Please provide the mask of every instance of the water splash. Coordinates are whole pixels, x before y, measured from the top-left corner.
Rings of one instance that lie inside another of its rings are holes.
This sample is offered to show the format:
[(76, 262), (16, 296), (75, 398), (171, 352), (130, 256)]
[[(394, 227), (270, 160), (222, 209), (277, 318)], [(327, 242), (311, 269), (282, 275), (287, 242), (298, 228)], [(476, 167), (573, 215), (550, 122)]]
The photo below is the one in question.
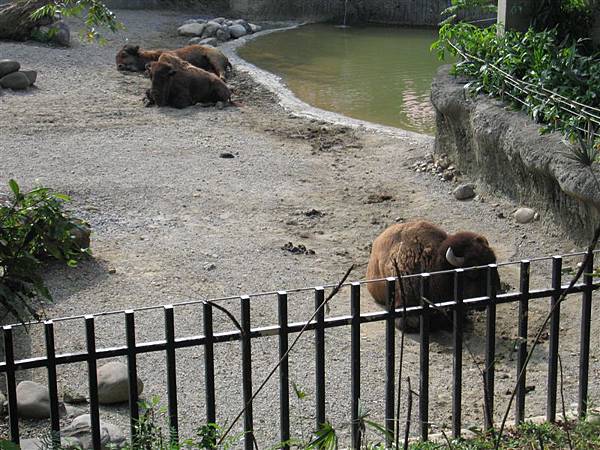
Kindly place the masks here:
[(349, 26), (347, 24), (347, 12), (348, 0), (345, 0), (344, 3), (344, 10), (343, 23), (340, 25), (335, 26), (338, 28), (349, 28)]

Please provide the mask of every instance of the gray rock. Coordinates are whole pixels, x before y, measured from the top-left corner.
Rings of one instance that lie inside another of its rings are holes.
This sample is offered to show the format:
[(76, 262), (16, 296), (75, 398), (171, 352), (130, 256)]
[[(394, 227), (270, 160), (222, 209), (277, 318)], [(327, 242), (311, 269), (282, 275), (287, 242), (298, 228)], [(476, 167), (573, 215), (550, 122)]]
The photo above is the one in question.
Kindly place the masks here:
[(194, 22), (194, 23), (185, 24), (178, 28), (178, 34), (184, 36), (192, 36), (199, 37), (202, 35), (206, 25), (202, 23), (198, 23)]
[(220, 17), (212, 19), (212, 22), (215, 22), (219, 24), (222, 24), (227, 20), (223, 17)]
[(251, 27), (249, 23), (245, 20), (243, 19), (239, 19), (233, 22), (236, 24), (242, 25), (245, 29), (247, 33), (247, 34), (251, 34), (253, 32)]
[(201, 46), (202, 45), (206, 45), (210, 46), (215, 47), (218, 45), (218, 41), (217, 38), (212, 37), (210, 38), (205, 38), (200, 41)]
[(453, 192), (454, 197), (458, 200), (464, 200), (472, 198), (475, 196), (475, 193), (473, 185), (469, 184), (463, 184), (455, 188)]
[(218, 41), (225, 42), (231, 39), (231, 34), (228, 28), (225, 27), (218, 30), (216, 32), (215, 36)]
[(517, 222), (523, 224), (529, 223), (533, 221), (536, 214), (534, 210), (530, 208), (523, 207), (518, 209), (517, 210), (514, 214), (514, 217)]
[(201, 44), (202, 38), (200, 37), (193, 37), (188, 41), (188, 45), (194, 45)]
[[(110, 362), (97, 369), (98, 379), (98, 399), (101, 404), (108, 404), (124, 402), (128, 401), (129, 397), (128, 377), (127, 366), (119, 362)], [(138, 394), (141, 394), (143, 390), (143, 383), (138, 376), (137, 384)]]
[(27, 77), (30, 83), (30, 85), (32, 85), (36, 82), (37, 78), (37, 71), (31, 70), (27, 70), (25, 71), (19, 71), (22, 73)]
[[(62, 430), (62, 435), (71, 439), (71, 448), (77, 445), (84, 449), (92, 449), (91, 422), (91, 417), (88, 413), (75, 418), (71, 424)], [(100, 420), (100, 432), (102, 449), (106, 449), (110, 446), (115, 446), (122, 449), (126, 444), (127, 440), (123, 432), (116, 426), (107, 422)]]
[(258, 25), (250, 23), (249, 25), (252, 31), (252, 33), (254, 33), (262, 31), (262, 27)]
[(232, 37), (234, 38), (238, 38), (243, 36), (247, 34), (247, 32), (244, 26), (240, 24), (234, 24), (233, 26), (229, 27), (229, 31)]
[(199, 23), (197, 19), (189, 19), (187, 20), (182, 24), (185, 25), (196, 23)]
[(234, 24), (234, 21), (230, 20), (226, 20), (224, 23), (224, 25), (230, 26)]
[(222, 28), (220, 24), (213, 21), (211, 21), (206, 23), (202, 35), (203, 38), (214, 37), (216, 36), (217, 29), (218, 30)]
[(17, 400), (17, 407), (19, 416), (27, 418), (46, 418), (50, 417), (50, 405), (49, 392), (46, 386), (30, 381), (21, 381), (16, 388)]
[(20, 72), (13, 72), (0, 78), (0, 86), (7, 89), (20, 90), (28, 88), (30, 85), (30, 81), (28, 77), (24, 73)]
[(63, 395), (63, 401), (66, 403), (76, 404), (87, 403), (87, 400), (85, 395), (81, 393), (67, 388), (67, 389), (64, 390)]
[(20, 68), (20, 63), (16, 61), (7, 59), (2, 59), (4, 60), (0, 60), (0, 78), (4, 77), (4, 76), (14, 72), (17, 72)]
[(70, 30), (68, 26), (65, 22), (59, 21), (52, 26), (57, 30), (52, 39), (56, 44), (67, 47), (70, 46)]

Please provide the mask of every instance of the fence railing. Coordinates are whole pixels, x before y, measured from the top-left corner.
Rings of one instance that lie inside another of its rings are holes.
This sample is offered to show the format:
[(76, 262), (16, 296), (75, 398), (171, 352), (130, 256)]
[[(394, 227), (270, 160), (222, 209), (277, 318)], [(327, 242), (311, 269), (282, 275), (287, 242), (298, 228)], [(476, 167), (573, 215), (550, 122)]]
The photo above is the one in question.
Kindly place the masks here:
[[(183, 302), (178, 304), (55, 319), (44, 322), (46, 356), (15, 360), (13, 331), (22, 324), (3, 327), (5, 361), (0, 363), (0, 372), (6, 376), (10, 438), (18, 444), (20, 433), (17, 407), (16, 374), (20, 371), (38, 368), (46, 368), (50, 400), (50, 431), (56, 444), (60, 442), (59, 404), (56, 367), (78, 363), (87, 363), (89, 404), (94, 449), (101, 449), (97, 369), (98, 361), (114, 357), (125, 357), (128, 365), (130, 426), (132, 440), (139, 420), (137, 381), (139, 355), (163, 351), (167, 362), (167, 392), (169, 425), (176, 440), (179, 425), (176, 360), (176, 350), (202, 346), (204, 357), (205, 414), (207, 423), (216, 423), (215, 368), (215, 346), (225, 342), (239, 341), (241, 345), (244, 445), (246, 450), (253, 449), (254, 437), (252, 374), (253, 365), (251, 348), (253, 340), (271, 336), (278, 336), (279, 368), (279, 436), (282, 442), (290, 440), (290, 372), (288, 353), (290, 336), (303, 330), (314, 331), (315, 379), (315, 421), (317, 426), (326, 422), (325, 361), (326, 329), (350, 326), (351, 352), (351, 382), (349, 405), (351, 412), (352, 446), (357, 449), (359, 442), (359, 402), (361, 395), (361, 325), (372, 322), (385, 321), (385, 422), (387, 447), (392, 447), (392, 440), (400, 419), (395, 413), (397, 360), (395, 319), (413, 316), (419, 316), (419, 388), (418, 417), (420, 437), (427, 440), (429, 431), (429, 374), (430, 320), (433, 309), (449, 314), (453, 318), (452, 429), (454, 437), (460, 436), (462, 424), (462, 392), (464, 319), (466, 310), (486, 309), (484, 388), (486, 409), (482, 426), (489, 428), (493, 426), (496, 344), (496, 305), (518, 302), (518, 343), (516, 373), (521, 374), (515, 394), (515, 419), (517, 423), (524, 420), (526, 411), (526, 356), (531, 344), (528, 340), (528, 313), (530, 300), (550, 299), (550, 313), (546, 415), (549, 421), (556, 421), (557, 396), (558, 352), (560, 329), (560, 307), (557, 303), (566, 286), (563, 282), (563, 257), (586, 256), (587, 263), (582, 280), (570, 288), (569, 294), (582, 294), (581, 324), (579, 358), (578, 414), (583, 417), (587, 410), (589, 373), (592, 294), (600, 285), (593, 277), (593, 252), (549, 257), (442, 272), (401, 276), (403, 283), (418, 282), (422, 304), (416, 306), (393, 308), (398, 278), (343, 283), (350, 291), (350, 314), (325, 317), (326, 292), (331, 286), (256, 294), (248, 296)], [(83, 318), (85, 325), (86, 351), (56, 354), (54, 323)], [(103, 348), (96, 348), (95, 318), (106, 315), (123, 315), (126, 340), (125, 345)], [(159, 308), (163, 309), (165, 338), (157, 341), (136, 342), (136, 312)], [(195, 306), (202, 309), (203, 334), (175, 338), (174, 307)], [(251, 328), (251, 301), (260, 296), (270, 296), (277, 300), (278, 325)], [(288, 293), (311, 291), (314, 296), (314, 319), (307, 322), (289, 322)], [(388, 309), (361, 313), (361, 287), (370, 283), (386, 283)], [(450, 274), (454, 277), (454, 288), (446, 301), (433, 304), (428, 300), (432, 277)], [(517, 264), (519, 269), (519, 291), (500, 294), (494, 280), (498, 280), (498, 268)], [(530, 265), (533, 260), (551, 262), (550, 286), (542, 289), (530, 289)], [(475, 298), (464, 298), (464, 284), (469, 272), (474, 270), (486, 273), (487, 295)], [(213, 313), (215, 309), (226, 312), (239, 329), (223, 332), (214, 332)], [(239, 300), (239, 321), (228, 311), (220, 305), (222, 301)]]

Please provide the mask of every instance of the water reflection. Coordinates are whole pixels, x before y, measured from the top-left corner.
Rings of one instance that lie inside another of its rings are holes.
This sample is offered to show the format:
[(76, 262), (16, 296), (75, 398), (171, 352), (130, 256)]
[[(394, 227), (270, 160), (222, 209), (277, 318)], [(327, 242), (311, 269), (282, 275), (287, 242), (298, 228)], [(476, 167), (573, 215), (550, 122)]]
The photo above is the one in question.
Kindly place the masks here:
[(364, 27), (337, 28), (331, 25), (315, 24), (280, 33), (274, 33), (252, 41), (240, 50), (241, 56), (264, 69), (280, 75), (291, 90), (300, 98), (317, 107), (341, 113), (355, 118), (420, 132), (432, 134), (435, 129), (434, 112), (429, 100), (431, 79), (440, 63), (428, 49), (436, 37), (436, 30), (374, 26)]

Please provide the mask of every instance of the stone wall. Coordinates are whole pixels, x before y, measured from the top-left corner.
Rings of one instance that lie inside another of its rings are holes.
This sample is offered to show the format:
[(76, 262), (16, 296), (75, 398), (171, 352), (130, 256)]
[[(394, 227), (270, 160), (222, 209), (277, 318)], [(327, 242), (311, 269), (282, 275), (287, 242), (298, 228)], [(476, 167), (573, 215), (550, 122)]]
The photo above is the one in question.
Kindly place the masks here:
[(450, 4), (450, 0), (292, 0), (230, 0), (231, 9), (238, 15), (253, 18), (278, 19), (306, 19), (329, 20), (342, 20), (346, 8), (349, 22), (369, 22), (433, 26), (439, 24), (440, 12)]
[(596, 163), (592, 169), (583, 166), (569, 158), (569, 149), (558, 132), (540, 136), (538, 126), (524, 113), (508, 109), (501, 101), (482, 96), (473, 99), (465, 93), (464, 83), (449, 74), (449, 66), (442, 66), (432, 84), (431, 100), (436, 110), (437, 129), (435, 153), (447, 153), (457, 166), (470, 177), (483, 183), (490, 190), (499, 191), (525, 206), (532, 206), (541, 212), (542, 217), (558, 221), (572, 238), (581, 242), (589, 240), (596, 225), (600, 224), (600, 190), (594, 176), (600, 180), (600, 167)]

